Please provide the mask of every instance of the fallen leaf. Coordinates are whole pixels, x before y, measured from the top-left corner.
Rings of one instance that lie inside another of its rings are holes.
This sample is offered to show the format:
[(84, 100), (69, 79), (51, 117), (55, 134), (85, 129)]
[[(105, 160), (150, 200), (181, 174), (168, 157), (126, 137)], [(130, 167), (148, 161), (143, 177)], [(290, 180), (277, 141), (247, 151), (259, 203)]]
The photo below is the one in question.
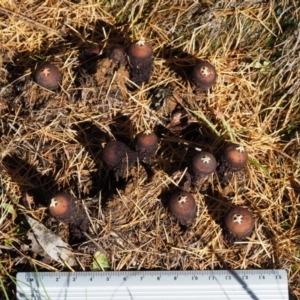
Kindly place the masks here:
[(40, 245), (49, 256), (54, 260), (62, 263), (66, 263), (71, 266), (77, 265), (75, 258), (71, 251), (71, 247), (66, 243), (59, 237), (41, 223), (35, 220), (24, 213), (27, 220), (30, 225), (34, 235), (36, 239)]
[(36, 239), (34, 234), (32, 233), (34, 232), (28, 231), (26, 235), (28, 240), (32, 241), (31, 242), (31, 244), (28, 248), (28, 250), (29, 250), (35, 253), (35, 254), (39, 254), (43, 256), (43, 252), (45, 252), (43, 248), (40, 245)]

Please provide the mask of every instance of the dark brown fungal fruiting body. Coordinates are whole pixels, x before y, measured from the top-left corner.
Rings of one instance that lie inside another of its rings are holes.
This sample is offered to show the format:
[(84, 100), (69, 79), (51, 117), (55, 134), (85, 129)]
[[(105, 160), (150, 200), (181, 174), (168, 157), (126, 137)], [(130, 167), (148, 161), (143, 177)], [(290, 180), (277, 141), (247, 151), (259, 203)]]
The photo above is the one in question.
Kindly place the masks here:
[(239, 171), (244, 168), (246, 164), (248, 159), (248, 155), (246, 151), (243, 146), (232, 144), (225, 148), (224, 153), (223, 151), (223, 156), (232, 171), (235, 172)]
[(51, 198), (49, 206), (49, 211), (56, 219), (69, 225), (71, 234), (73, 239), (81, 239), (84, 235), (83, 233), (88, 230), (88, 219), (84, 210), (82, 206), (70, 195), (63, 192), (61, 192), (56, 194)]
[(253, 230), (254, 224), (254, 219), (253, 215), (247, 208), (239, 207), (235, 207), (231, 209), (230, 209), (225, 216), (224, 221), (225, 237), (231, 242), (232, 242), (244, 239), (250, 236)]
[(128, 60), (130, 68), (130, 77), (132, 81), (138, 85), (149, 81), (152, 72), (153, 62), (153, 51), (152, 46), (148, 43), (144, 41), (139, 41), (135, 43), (132, 43), (127, 50)]
[(37, 68), (34, 73), (34, 80), (36, 83), (44, 88), (52, 91), (58, 89), (62, 81), (62, 75), (58, 68), (52, 64), (47, 62), (46, 62), (37, 67)]
[(73, 197), (66, 193), (59, 193), (55, 195), (54, 195), (50, 202), (49, 209), (50, 213), (57, 219), (63, 222), (68, 223), (70, 223), (68, 221), (72, 213), (73, 209), (76, 205), (75, 203), (75, 199)]
[(107, 57), (111, 60), (116, 64), (125, 64), (126, 62), (126, 52), (124, 47), (118, 44), (113, 46), (108, 50), (107, 55)]
[(194, 179), (194, 183), (195, 187), (199, 190), (203, 184), (208, 178), (208, 176), (212, 174), (215, 170), (217, 166), (217, 162), (213, 154), (210, 153), (205, 151), (201, 151), (193, 157), (192, 167), (193, 169)]
[(241, 170), (245, 167), (246, 164), (248, 159), (248, 155), (247, 152), (243, 146), (238, 145), (234, 144), (229, 144), (224, 150), (222, 154), (219, 159), (219, 164), (217, 172), (218, 174), (219, 180), (223, 185), (227, 185), (231, 179), (233, 175), (233, 173), (237, 172)]
[(168, 202), (168, 208), (172, 215), (173, 215), (177, 218), (180, 223), (184, 225), (188, 225), (192, 223), (194, 220), (196, 216), (197, 207), (196, 206), (196, 202), (192, 194), (189, 193), (184, 191), (179, 191), (178, 193), (172, 194)]
[(114, 168), (118, 166), (120, 163), (123, 157), (125, 152), (126, 152), (125, 148), (126, 146), (122, 142), (116, 141), (112, 141), (107, 143), (103, 150), (103, 160), (110, 168)]
[(83, 54), (87, 56), (90, 56), (94, 57), (98, 55), (99, 55), (100, 51), (101, 50), (100, 45), (95, 45), (90, 47), (89, 47), (85, 49), (84, 48)]
[(203, 177), (207, 176), (211, 174), (215, 171), (217, 164), (216, 160), (213, 154), (210, 153), (205, 151), (201, 151), (193, 157), (193, 164), (192, 162), (193, 167), (193, 171), (195, 175), (195, 176), (199, 176)]
[(144, 131), (146, 132), (141, 132), (137, 134), (135, 140), (136, 150), (138, 154), (139, 159), (143, 162), (148, 165), (152, 165), (154, 160), (155, 153), (157, 148), (158, 140), (158, 138), (155, 133), (148, 131)]
[(114, 172), (117, 181), (121, 177), (128, 177), (129, 172), (128, 172), (130, 168), (136, 165), (138, 157), (137, 153), (133, 151), (129, 148), (123, 143), (119, 141), (112, 141), (107, 143), (103, 150), (103, 160)]
[(193, 67), (192, 74), (192, 79), (199, 89), (206, 90), (212, 87), (215, 83), (217, 79), (217, 74), (214, 66), (208, 62), (206, 61), (200, 61)]

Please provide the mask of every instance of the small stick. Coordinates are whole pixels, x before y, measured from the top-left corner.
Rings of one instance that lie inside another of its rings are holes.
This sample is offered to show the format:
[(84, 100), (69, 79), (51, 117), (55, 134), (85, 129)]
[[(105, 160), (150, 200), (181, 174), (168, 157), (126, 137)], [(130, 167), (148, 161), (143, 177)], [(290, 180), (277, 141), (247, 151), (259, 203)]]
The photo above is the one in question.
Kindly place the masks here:
[(66, 37), (66, 34), (65, 34), (50, 27), (42, 24), (31, 19), (27, 17), (17, 13), (9, 10), (5, 8), (1, 7), (0, 10), (2, 12), (6, 13), (7, 15), (11, 15), (28, 23), (45, 31), (54, 33), (55, 34), (62, 37)]

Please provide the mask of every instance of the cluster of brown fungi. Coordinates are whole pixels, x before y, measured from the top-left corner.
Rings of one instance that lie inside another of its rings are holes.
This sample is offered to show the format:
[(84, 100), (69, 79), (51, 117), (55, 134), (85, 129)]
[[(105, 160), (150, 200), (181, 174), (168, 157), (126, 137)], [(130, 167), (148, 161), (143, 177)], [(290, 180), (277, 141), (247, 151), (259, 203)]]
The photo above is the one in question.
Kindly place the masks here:
[[(191, 183), (196, 191), (201, 191), (205, 183), (214, 172), (216, 175), (216, 180), (223, 185), (227, 185), (232, 178), (234, 173), (240, 172), (246, 165), (248, 158), (248, 154), (243, 146), (235, 144), (228, 144), (217, 159), (211, 152), (201, 151), (194, 156), (191, 165), (191, 175), (187, 172), (182, 176), (184, 183), (180, 186), (181, 190), (171, 195), (168, 205), (169, 210), (178, 220), (181, 224), (186, 225), (191, 224), (195, 219), (197, 210), (196, 207), (196, 202), (192, 194), (187, 191), (190, 187)], [(239, 207), (233, 207), (226, 214), (223, 221), (223, 225), (225, 237), (231, 242), (243, 239), (251, 235), (254, 224), (254, 218), (252, 214), (247, 208)], [(192, 180), (186, 180), (190, 178)]]
[[(191, 176), (188, 171), (184, 176), (187, 180), (180, 186), (180, 190), (170, 195), (167, 206), (171, 214), (183, 225), (191, 224), (195, 219), (197, 211), (196, 201), (191, 193), (186, 190), (192, 185), (198, 191), (214, 172), (220, 184), (227, 185), (230, 181), (234, 173), (241, 171), (247, 163), (248, 155), (243, 146), (234, 144), (229, 144), (217, 159), (212, 153), (201, 151), (193, 157), (190, 170)], [(120, 177), (126, 177), (130, 168), (136, 166), (139, 162), (148, 166), (153, 165), (159, 140), (156, 134), (150, 131), (144, 131), (135, 136), (135, 150), (131, 149), (121, 141), (109, 141), (103, 149), (103, 161), (114, 173), (116, 180)], [(116, 45), (107, 51), (107, 57), (117, 64), (127, 64), (129, 68), (130, 79), (134, 84), (139, 85), (149, 81), (152, 72), (153, 62), (153, 49), (151, 45), (143, 40), (130, 44), (127, 49), (120, 45)], [(51, 200), (49, 207), (50, 213), (59, 220), (65, 222), (82, 231), (87, 231), (87, 221), (84, 217), (83, 209), (78, 202), (69, 195), (64, 193), (58, 193)], [(236, 240), (243, 239), (252, 233), (254, 224), (254, 218), (252, 214), (247, 208), (235, 207), (229, 210), (225, 216), (223, 224), (225, 235), (230, 239)], [(194, 85), (201, 90), (207, 90), (213, 86), (218, 78), (215, 67), (207, 61), (200, 61), (193, 66), (190, 78)], [(34, 72), (34, 79), (37, 84), (49, 90), (57, 90), (62, 82), (62, 75), (58, 68), (47, 62), (40, 65)]]

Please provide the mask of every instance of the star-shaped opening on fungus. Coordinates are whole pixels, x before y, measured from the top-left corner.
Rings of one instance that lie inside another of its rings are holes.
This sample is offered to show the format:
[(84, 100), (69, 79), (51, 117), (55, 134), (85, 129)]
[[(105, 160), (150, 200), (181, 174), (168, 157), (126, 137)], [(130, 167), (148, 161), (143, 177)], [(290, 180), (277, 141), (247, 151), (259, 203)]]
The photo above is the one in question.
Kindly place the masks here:
[(202, 157), (201, 156), (201, 161), (204, 163), (209, 163), (211, 159), (211, 158), (205, 155)]
[(240, 152), (245, 152), (245, 150), (243, 146), (239, 146), (235, 148), (237, 149), (236, 150)]
[(51, 199), (50, 207), (55, 207), (57, 204), (57, 200), (54, 198)]
[(143, 39), (140, 40), (135, 43), (139, 46), (144, 46), (145, 44), (145, 40)]
[(180, 196), (180, 198), (178, 200), (179, 204), (183, 204), (186, 203), (187, 199), (187, 196)]
[(210, 75), (210, 72), (208, 68), (206, 67), (202, 67), (201, 70), (200, 69), (202, 75), (206, 76), (206, 77)]
[(41, 72), (42, 75), (44, 75), (44, 77), (48, 77), (48, 76), (50, 73), (49, 68), (44, 68)]
[(243, 215), (235, 214), (233, 216), (233, 222), (236, 223), (241, 224), (242, 222)]
[(144, 134), (149, 135), (153, 132), (152, 131), (148, 129), (144, 131)]

